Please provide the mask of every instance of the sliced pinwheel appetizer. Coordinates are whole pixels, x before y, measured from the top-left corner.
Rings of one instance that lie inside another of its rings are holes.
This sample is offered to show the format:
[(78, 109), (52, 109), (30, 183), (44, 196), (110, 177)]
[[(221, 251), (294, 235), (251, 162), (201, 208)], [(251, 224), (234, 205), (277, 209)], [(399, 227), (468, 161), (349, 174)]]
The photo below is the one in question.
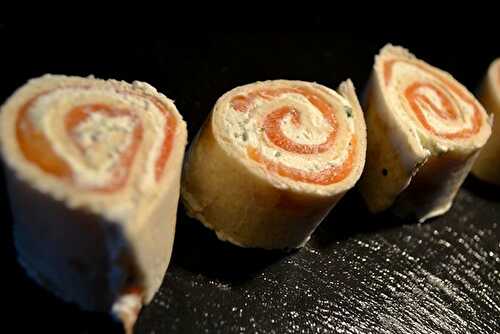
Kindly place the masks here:
[(130, 331), (141, 306), (151, 300), (159, 287), (169, 262), (173, 242), (182, 162), (186, 140), (186, 127), (173, 102), (146, 83), (136, 82), (132, 84), (111, 80), (47, 75), (30, 81), (14, 93), (1, 108), (0, 121), (1, 152), (6, 165), (7, 181), (14, 219), (14, 235), (19, 260), (33, 278), (64, 300), (76, 303), (86, 310), (111, 311), (119, 317)]
[(348, 81), (340, 85), (339, 93), (320, 84), (298, 81), (277, 80), (254, 83), (236, 88), (223, 95), (217, 102), (211, 114), (191, 145), (184, 167), (182, 194), (188, 213), (216, 232), (219, 238), (241, 246), (274, 249), (296, 248), (303, 246), (318, 225), (342, 196), (353, 187), (360, 176), (364, 166), (366, 143), (366, 133), (364, 119), (352, 83)]
[(473, 174), (480, 179), (493, 184), (500, 185), (500, 58), (491, 64), (486, 76), (483, 81), (479, 94), (479, 99), (489, 114), (493, 115), (494, 119), (494, 123), (492, 131), (492, 135), (482, 150), (472, 170)]
[(361, 191), (370, 210), (377, 213), (391, 207), (398, 215), (413, 216), (420, 221), (445, 213), (449, 209), (460, 186), (470, 170), (480, 150), (486, 142), (491, 132), (491, 121), (483, 108), (469, 91), (449, 74), (425, 63), (403, 48), (390, 45), (384, 47), (376, 58), (374, 69), (367, 91), (367, 98), (365, 107), (368, 136), (367, 161), (365, 170), (360, 182)]

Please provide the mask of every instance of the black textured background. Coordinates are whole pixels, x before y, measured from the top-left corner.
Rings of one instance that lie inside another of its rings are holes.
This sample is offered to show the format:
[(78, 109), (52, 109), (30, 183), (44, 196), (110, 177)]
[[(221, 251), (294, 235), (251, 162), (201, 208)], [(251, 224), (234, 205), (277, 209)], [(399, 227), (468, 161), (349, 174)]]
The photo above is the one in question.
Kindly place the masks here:
[[(290, 254), (238, 248), (218, 241), (210, 232), (186, 217), (180, 207), (173, 258), (162, 287), (152, 303), (144, 309), (136, 326), (136, 333), (212, 333), (216, 332), (303, 333), (500, 333), (500, 191), (468, 178), (449, 214), (424, 224), (399, 220), (387, 214), (376, 216), (367, 214), (355, 191), (351, 191), (331, 213), (303, 249)], [(445, 33), (423, 34), (388, 33), (220, 34), (170, 34), (162, 40), (145, 40), (136, 35), (125, 37), (118, 32), (63, 37), (53, 33), (21, 33), (10, 26), (0, 25), (0, 97), (2, 101), (29, 78), (51, 73), (146, 81), (174, 100), (187, 122), (191, 139), (218, 97), (231, 88), (258, 80), (283, 78), (315, 81), (334, 88), (344, 79), (351, 77), (361, 91), (371, 70), (374, 54), (387, 42), (404, 45), (421, 58), (450, 72), (473, 91), (491, 61), (500, 55), (500, 45), (470, 38), (464, 43), (463, 36)], [(16, 262), (11, 233), (11, 219), (3, 177), (0, 182), (2, 219), (0, 226), (2, 270), (0, 276), (5, 295), (2, 313), (3, 333), (16, 333), (35, 328), (38, 333), (119, 333), (119, 328), (105, 315), (80, 312), (76, 307), (62, 303), (29, 280)]]

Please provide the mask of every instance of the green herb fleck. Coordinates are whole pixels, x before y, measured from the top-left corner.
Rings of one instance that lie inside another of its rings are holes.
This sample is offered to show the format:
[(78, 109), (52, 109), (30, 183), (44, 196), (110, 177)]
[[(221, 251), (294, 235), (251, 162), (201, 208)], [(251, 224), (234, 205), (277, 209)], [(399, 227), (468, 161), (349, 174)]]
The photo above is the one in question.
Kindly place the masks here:
[(344, 106), (344, 110), (349, 118), (352, 117), (352, 108), (348, 107), (349, 106)]

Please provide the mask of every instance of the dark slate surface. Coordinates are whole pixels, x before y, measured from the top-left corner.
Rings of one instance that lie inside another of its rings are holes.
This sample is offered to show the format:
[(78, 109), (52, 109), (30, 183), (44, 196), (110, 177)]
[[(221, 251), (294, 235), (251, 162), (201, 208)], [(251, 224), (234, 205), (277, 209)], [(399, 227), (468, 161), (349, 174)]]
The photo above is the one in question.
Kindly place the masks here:
[(399, 221), (386, 215), (371, 216), (363, 211), (355, 195), (349, 196), (335, 209), (304, 248), (291, 254), (284, 254), (254, 250), (243, 250), (220, 242), (197, 223), (181, 216), (172, 266), (156, 299), (145, 309), (137, 326), (137, 333), (195, 332), (324, 333), (330, 332), (349, 333), (500, 333), (500, 223), (500, 202), (477, 197), (472, 190), (466, 188), (461, 191), (453, 208), (447, 215), (423, 225)]
[[(303, 249), (290, 253), (243, 249), (218, 241), (210, 231), (185, 216), (181, 206), (172, 262), (161, 289), (152, 303), (144, 309), (136, 326), (136, 333), (225, 333), (248, 332), (271, 333), (499, 333), (500, 326), (500, 191), (469, 177), (450, 213), (424, 224), (399, 220), (388, 214), (374, 216), (367, 213), (355, 192), (350, 192), (331, 213)], [(188, 122), (191, 139), (219, 95), (235, 86), (258, 80), (278, 78), (310, 80), (334, 87), (349, 76), (361, 88), (368, 77), (374, 53), (387, 41), (403, 44), (424, 59), (451, 72), (471, 89), (476, 86), (490, 61), (500, 54), (500, 47), (474, 40), (469, 40), (470, 48), (464, 49), (455, 37), (436, 36), (432, 39), (396, 34), (295, 34), (223, 35), (219, 34), (171, 36), (162, 41), (136, 40), (131, 44), (119, 39), (98, 40), (86, 36), (72, 41), (32, 37), (28, 40), (9, 26), (0, 25), (0, 38), (5, 51), (0, 56), (1, 69), (0, 98), (4, 99), (29, 78), (48, 72), (81, 75), (94, 74), (98, 77), (148, 81), (174, 100)], [(0, 182), (2, 218), (0, 226), (2, 269), (2, 283), (6, 295), (2, 318), (7, 329), (13, 323), (16, 332), (34, 328), (41, 333), (120, 333), (119, 329), (106, 315), (85, 313), (60, 301), (30, 281), (16, 262), (11, 233), (11, 219), (3, 178)]]

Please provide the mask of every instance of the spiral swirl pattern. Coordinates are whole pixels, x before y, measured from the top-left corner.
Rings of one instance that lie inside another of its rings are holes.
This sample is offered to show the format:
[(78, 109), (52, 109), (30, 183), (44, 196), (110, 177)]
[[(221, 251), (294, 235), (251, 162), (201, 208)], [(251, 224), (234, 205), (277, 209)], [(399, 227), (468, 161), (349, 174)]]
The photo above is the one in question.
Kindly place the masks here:
[[(19, 109), (16, 121), (16, 138), (21, 152), (26, 160), (52, 176), (86, 190), (105, 192), (117, 191), (125, 185), (133, 168), (140, 168), (142, 181), (145, 187), (153, 185), (160, 180), (172, 149), (172, 143), (176, 128), (176, 119), (171, 113), (170, 106), (156, 96), (128, 85), (109, 83), (97, 86), (80, 82), (58, 86), (41, 92), (27, 100)], [(137, 159), (140, 154), (145, 159)]]
[(385, 87), (389, 92), (387, 96), (391, 105), (400, 105), (419, 128), (438, 139), (455, 140), (465, 140), (472, 137), (478, 133), (485, 120), (480, 105), (469, 92), (452, 78), (424, 63), (407, 59), (387, 58), (383, 64), (383, 80)]
[(232, 146), (268, 171), (290, 180), (319, 185), (331, 185), (343, 180), (352, 172), (358, 146), (352, 107), (346, 99), (334, 91), (320, 85), (302, 82), (282, 81), (269, 81), (236, 88), (223, 96), (216, 110), (216, 117), (221, 117), (228, 139)]

